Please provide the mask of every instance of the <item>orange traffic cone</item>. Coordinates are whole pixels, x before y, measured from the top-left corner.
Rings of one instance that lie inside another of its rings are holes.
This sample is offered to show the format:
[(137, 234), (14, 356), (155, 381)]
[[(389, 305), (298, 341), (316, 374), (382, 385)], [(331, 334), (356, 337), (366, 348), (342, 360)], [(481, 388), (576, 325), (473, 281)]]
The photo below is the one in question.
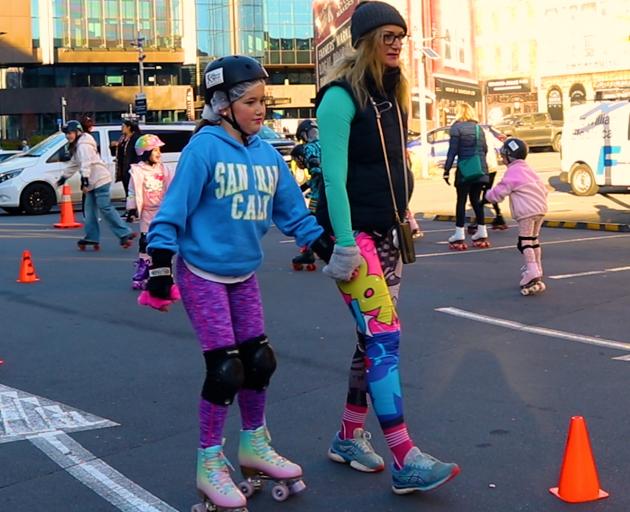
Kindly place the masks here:
[(37, 275), (34, 268), (30, 251), (24, 249), (23, 253), (20, 267), (19, 276), (17, 282), (22, 283), (27, 283), (36, 282), (40, 280)]
[(601, 489), (595, 462), (591, 448), (589, 436), (584, 418), (580, 416), (573, 416), (571, 420), (560, 476), (559, 486), (548, 489), (552, 494), (566, 502), (575, 503), (587, 502), (609, 497), (608, 493)]
[(71, 197), (71, 187), (68, 185), (64, 185), (62, 191), (62, 199), (60, 205), (60, 222), (53, 225), (56, 228), (63, 228), (67, 229), (78, 228), (82, 226), (82, 224), (75, 221)]

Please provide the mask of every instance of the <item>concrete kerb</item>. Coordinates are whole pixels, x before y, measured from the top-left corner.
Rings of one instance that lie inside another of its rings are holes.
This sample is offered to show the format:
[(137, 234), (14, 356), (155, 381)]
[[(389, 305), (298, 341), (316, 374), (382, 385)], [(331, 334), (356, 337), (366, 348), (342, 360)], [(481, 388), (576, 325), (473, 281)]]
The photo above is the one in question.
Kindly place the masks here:
[[(568, 221), (546, 220), (543, 223), (543, 227), (552, 228), (574, 229), (589, 230), (613, 232), (630, 232), (630, 225), (626, 224), (610, 223), (599, 223), (576, 221)], [(452, 215), (435, 215), (432, 220), (436, 221), (455, 222), (456, 218)], [(466, 217), (466, 223), (472, 222), (472, 217)], [(494, 218), (486, 218), (489, 224)]]

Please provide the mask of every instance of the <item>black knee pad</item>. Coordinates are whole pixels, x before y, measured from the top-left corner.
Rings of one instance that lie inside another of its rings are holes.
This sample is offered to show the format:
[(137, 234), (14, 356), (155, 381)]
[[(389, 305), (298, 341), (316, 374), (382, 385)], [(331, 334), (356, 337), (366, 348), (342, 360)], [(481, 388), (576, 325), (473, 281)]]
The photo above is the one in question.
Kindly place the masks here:
[(276, 368), (276, 361), (273, 349), (265, 336), (263, 336), (241, 343), (239, 346), (240, 358), (243, 364), (244, 370), (244, 388), (261, 391), (265, 389), (269, 384), (270, 379)]
[(537, 241), (537, 237), (525, 237), (519, 236), (518, 238), (517, 249), (522, 253), (523, 253), (525, 249), (539, 247), (538, 243), (535, 246), (532, 242), (532, 244), (523, 245), (522, 241), (529, 241), (533, 242)]
[(232, 403), (237, 392), (242, 388), (245, 376), (243, 365), (239, 357), (239, 352), (237, 346), (204, 352), (206, 366), (206, 377), (202, 391), (202, 397), (209, 402), (218, 405), (228, 405)]
[(147, 251), (147, 246), (146, 233), (142, 233), (140, 234), (139, 243), (139, 252), (142, 253), (146, 253)]

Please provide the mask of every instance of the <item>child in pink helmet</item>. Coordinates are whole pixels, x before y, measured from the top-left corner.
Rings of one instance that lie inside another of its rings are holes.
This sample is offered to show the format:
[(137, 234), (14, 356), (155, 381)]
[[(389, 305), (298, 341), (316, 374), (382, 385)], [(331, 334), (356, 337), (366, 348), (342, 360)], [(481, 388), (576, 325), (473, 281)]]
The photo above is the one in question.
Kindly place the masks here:
[(135, 268), (132, 280), (132, 288), (136, 290), (143, 289), (148, 277), (150, 258), (146, 251), (147, 244), (146, 237), (150, 224), (157, 212), (173, 176), (173, 171), (161, 161), (161, 148), (165, 143), (153, 133), (140, 136), (135, 145), (136, 154), (140, 157), (140, 162), (131, 166), (129, 188), (126, 206), (128, 212), (127, 217), (127, 223), (139, 218), (140, 228), (139, 255), (134, 264)]

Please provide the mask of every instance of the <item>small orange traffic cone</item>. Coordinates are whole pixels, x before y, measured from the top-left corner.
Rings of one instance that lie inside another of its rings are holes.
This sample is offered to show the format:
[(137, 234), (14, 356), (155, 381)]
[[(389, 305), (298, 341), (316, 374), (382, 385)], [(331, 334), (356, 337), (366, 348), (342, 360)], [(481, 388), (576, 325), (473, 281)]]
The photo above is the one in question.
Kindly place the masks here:
[(36, 273), (33, 265), (30, 251), (24, 249), (23, 253), (20, 268), (19, 274), (18, 283), (29, 283), (36, 282), (40, 280)]
[(60, 205), (60, 222), (53, 225), (56, 228), (70, 229), (82, 227), (82, 224), (75, 221), (71, 197), (71, 187), (68, 185), (64, 185), (62, 189), (62, 199)]
[(601, 489), (595, 462), (591, 448), (589, 436), (584, 418), (580, 416), (575, 416), (571, 419), (560, 476), (559, 486), (548, 489), (551, 493), (565, 502), (574, 503), (588, 502), (608, 497), (608, 493)]

